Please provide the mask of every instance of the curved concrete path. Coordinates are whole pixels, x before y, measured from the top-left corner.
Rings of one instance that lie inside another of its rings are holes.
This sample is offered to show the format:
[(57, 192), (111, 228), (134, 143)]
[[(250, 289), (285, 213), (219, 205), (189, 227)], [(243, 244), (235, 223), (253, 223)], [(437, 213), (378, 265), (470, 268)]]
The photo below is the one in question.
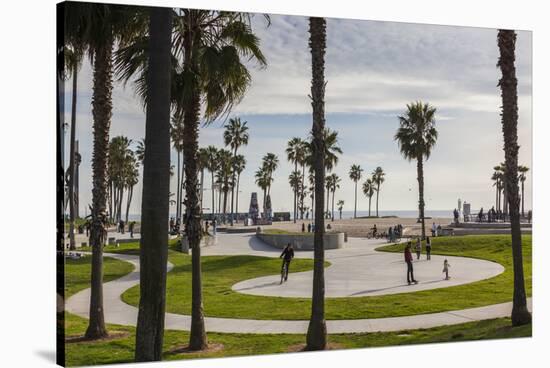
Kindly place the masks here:
[[(483, 307), (454, 311), (401, 317), (370, 319), (338, 320), (327, 320), (327, 327), (328, 333), (351, 333), (407, 330), (457, 324), (479, 320), (505, 317), (510, 315), (512, 306), (511, 302)], [(127, 275), (104, 284), (104, 295), (105, 319), (107, 323), (136, 326), (138, 309), (123, 302), (120, 297), (127, 289), (139, 284), (139, 256), (120, 254), (105, 254), (105, 256), (125, 261), (134, 265), (134, 270)], [(266, 334), (289, 333), (306, 333), (308, 325), (308, 320), (293, 321), (279, 320), (261, 320), (206, 317), (205, 322), (208, 331), (226, 333), (251, 333)], [(246, 254), (278, 256), (279, 252), (247, 235), (224, 235), (219, 235), (218, 244), (239, 244), (234, 247), (216, 246), (203, 248), (203, 255), (226, 254)], [(89, 311), (90, 289), (85, 289), (68, 299), (65, 306), (67, 311), (88, 319)], [(190, 316), (167, 313), (165, 319), (165, 329), (182, 330), (188, 331), (190, 327)], [(312, 255), (301, 251), (296, 257), (305, 258)], [(172, 269), (172, 264), (168, 264), (168, 270)], [(248, 242), (243, 242), (244, 238), (248, 238)], [(532, 302), (529, 298), (529, 309)], [(242, 238), (237, 242), (238, 237)]]
[[(326, 297), (359, 297), (405, 293), (465, 284), (493, 277), (505, 271), (504, 267), (497, 263), (470, 258), (433, 255), (429, 262), (423, 254), (417, 262), (415, 253), (414, 274), (419, 283), (414, 285), (408, 285), (406, 281), (406, 267), (403, 254), (383, 252), (376, 252), (375, 248), (385, 245), (386, 241), (350, 238), (343, 249), (327, 250), (325, 259), (332, 264), (325, 270)], [(280, 275), (266, 276), (243, 281), (231, 286), (234, 291), (253, 295), (309, 298), (312, 294), (313, 271), (290, 274), (287, 282), (280, 286)], [(445, 280), (442, 272), (444, 258), (449, 260), (450, 267), (451, 280)], [(231, 246), (237, 239), (233, 237), (224, 239), (222, 248), (236, 248), (236, 244)], [(249, 243), (258, 249), (260, 240), (255, 237), (249, 237)], [(298, 257), (312, 257), (312, 252), (295, 252)], [(262, 255), (273, 256), (273, 252), (264, 251)], [(289, 270), (292, 272), (292, 263)]]

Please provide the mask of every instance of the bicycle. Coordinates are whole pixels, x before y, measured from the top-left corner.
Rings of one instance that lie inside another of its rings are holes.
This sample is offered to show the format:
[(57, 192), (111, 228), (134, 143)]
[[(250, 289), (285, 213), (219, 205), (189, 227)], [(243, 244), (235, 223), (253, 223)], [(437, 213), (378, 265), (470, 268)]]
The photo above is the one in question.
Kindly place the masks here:
[(283, 259), (283, 264), (281, 270), (281, 279), (280, 284), (287, 281), (288, 275), (288, 268), (290, 261), (284, 260)]

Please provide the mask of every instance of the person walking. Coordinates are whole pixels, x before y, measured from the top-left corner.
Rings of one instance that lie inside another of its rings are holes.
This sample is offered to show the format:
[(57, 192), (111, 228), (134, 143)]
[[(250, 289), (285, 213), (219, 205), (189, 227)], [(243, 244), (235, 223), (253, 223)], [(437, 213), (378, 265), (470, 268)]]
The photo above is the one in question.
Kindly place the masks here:
[(405, 248), (404, 253), (405, 261), (407, 265), (407, 279), (408, 285), (411, 285), (411, 283), (419, 283), (414, 279), (413, 268), (413, 263), (412, 265), (413, 260), (411, 252), (411, 243), (410, 240)]
[(433, 237), (437, 236), (436, 235), (437, 228), (435, 222), (433, 222), (431, 230), (432, 236)]
[(303, 232), (305, 232), (305, 223), (302, 223), (301, 230)]
[(426, 239), (426, 248), (427, 260), (431, 260), (431, 250), (432, 248), (431, 243), (431, 239), (432, 238), (428, 237)]
[(445, 273), (445, 280), (449, 280), (450, 279), (449, 272), (449, 267), (451, 266), (446, 258), (444, 261), (443, 267), (443, 271), (441, 272)]
[(213, 234), (214, 236), (216, 235), (217, 225), (216, 218), (214, 218), (211, 223), (212, 223)]
[(417, 260), (419, 260), (421, 255), (422, 245), (420, 237), (418, 237), (416, 243), (416, 248)]
[(311, 223), (309, 223), (307, 227), (308, 234), (309, 233), (311, 233), (312, 227)]
[(134, 232), (135, 221), (131, 221), (128, 226), (129, 231), (130, 233), (130, 237), (133, 238)]

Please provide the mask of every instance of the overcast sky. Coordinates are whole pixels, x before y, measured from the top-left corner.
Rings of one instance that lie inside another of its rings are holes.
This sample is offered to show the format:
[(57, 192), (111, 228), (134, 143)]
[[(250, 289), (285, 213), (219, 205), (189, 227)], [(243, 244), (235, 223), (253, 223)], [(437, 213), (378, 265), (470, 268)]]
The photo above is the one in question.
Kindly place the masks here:
[[(493, 29), (439, 26), (375, 21), (327, 19), (326, 90), (326, 124), (338, 133), (340, 146), (344, 152), (334, 171), (343, 179), (335, 198), (345, 200), (344, 210), (353, 210), (354, 186), (348, 175), (350, 166), (357, 163), (365, 170), (364, 176), (380, 165), (387, 174), (380, 193), (380, 210), (415, 210), (418, 199), (415, 163), (410, 163), (402, 158), (393, 137), (398, 126), (397, 116), (405, 112), (406, 104), (418, 100), (428, 102), (437, 108), (436, 122), (439, 138), (430, 158), (425, 165), (425, 196), (427, 210), (453, 210), (459, 197), (473, 204), (472, 208), (489, 207), (493, 204), (495, 195), (491, 180), (493, 166), (504, 160), (500, 115), (500, 91), (497, 85), (500, 73), (496, 66), (498, 58), (497, 31)], [(281, 163), (272, 188), (272, 202), (275, 210), (290, 211), (294, 203), (287, 177), (293, 169), (284, 152), (288, 140), (295, 136), (305, 138), (311, 128), (311, 107), (309, 99), (311, 72), (311, 61), (308, 45), (308, 23), (305, 17), (272, 15), (269, 28), (261, 15), (253, 19), (254, 30), (261, 40), (261, 47), (268, 60), (268, 67), (263, 70), (251, 65), (252, 84), (245, 98), (230, 114), (248, 122), (250, 137), (249, 145), (239, 150), (247, 158), (247, 166), (241, 177), (240, 211), (247, 210), (251, 192), (262, 192), (254, 183), (254, 174), (266, 152), (278, 154)], [(78, 77), (77, 136), (82, 157), (80, 172), (80, 212), (91, 202), (92, 117), (91, 112), (91, 68), (86, 58)], [(519, 125), (520, 163), (531, 167), (531, 32), (519, 31), (516, 50), (519, 102)], [(146, 116), (130, 82), (126, 88), (115, 82), (111, 136), (124, 135), (136, 141), (144, 137)], [(222, 122), (216, 122), (200, 130), (200, 145), (223, 147)], [(130, 212), (135, 215), (141, 211), (141, 182), (136, 186)], [(67, 81), (65, 92), (65, 120), (70, 123), (71, 81)], [(531, 176), (529, 172), (526, 188), (526, 208), (531, 208)], [(359, 193), (358, 210), (368, 210), (368, 199)], [(205, 191), (205, 207), (210, 204), (210, 191)], [(204, 187), (210, 188), (209, 174)], [(173, 152), (172, 159), (175, 165), (177, 155)], [(173, 177), (172, 192), (177, 187)]]

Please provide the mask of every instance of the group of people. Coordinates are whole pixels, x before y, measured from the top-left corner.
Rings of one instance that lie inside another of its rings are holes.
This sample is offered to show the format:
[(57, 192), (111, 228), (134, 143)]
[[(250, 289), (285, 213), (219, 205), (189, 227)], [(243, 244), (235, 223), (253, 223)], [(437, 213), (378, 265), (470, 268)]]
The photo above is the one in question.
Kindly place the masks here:
[(216, 218), (214, 218), (209, 222), (207, 219), (205, 222), (205, 226), (204, 230), (206, 234), (209, 234), (209, 227), (212, 226), (212, 233), (215, 237), (217, 230), (217, 225)]
[[(117, 225), (117, 232), (123, 234), (125, 233), (125, 229), (126, 223), (122, 220), (120, 220)], [(128, 230), (130, 234), (130, 237), (133, 238), (135, 225), (135, 221), (130, 221), (128, 224)]]
[(389, 243), (390, 242), (394, 242), (397, 238), (401, 238), (403, 234), (403, 227), (401, 224), (397, 224), (397, 225), (389, 227), (387, 235)]
[[(413, 264), (412, 245), (412, 241), (408, 241), (408, 242), (404, 250), (404, 256), (407, 267), (407, 282), (409, 285), (418, 283), (418, 282), (414, 277)], [(422, 242), (419, 236), (416, 240), (415, 249), (417, 257), (416, 259), (420, 260), (422, 249)], [(426, 237), (426, 254), (427, 260), (431, 260), (431, 256), (432, 246), (430, 237)], [(445, 259), (443, 265), (443, 273), (445, 273), (445, 280), (450, 280), (449, 271), (450, 265), (447, 259)]]
[[(310, 233), (315, 231), (315, 227), (314, 223), (308, 223), (307, 228), (304, 222), (303, 224), (302, 222), (301, 229), (302, 232), (306, 232), (306, 228), (307, 230), (307, 232)], [(327, 226), (328, 231), (329, 230), (331, 229), (330, 224), (327, 225)]]
[(169, 227), (169, 233), (173, 235), (175, 235), (180, 233), (180, 225), (181, 227), (180, 218), (176, 219), (173, 217), (170, 218)]
[(432, 237), (436, 237), (441, 235), (442, 231), (442, 228), (440, 224), (436, 225), (434, 221), (431, 228), (431, 231)]

